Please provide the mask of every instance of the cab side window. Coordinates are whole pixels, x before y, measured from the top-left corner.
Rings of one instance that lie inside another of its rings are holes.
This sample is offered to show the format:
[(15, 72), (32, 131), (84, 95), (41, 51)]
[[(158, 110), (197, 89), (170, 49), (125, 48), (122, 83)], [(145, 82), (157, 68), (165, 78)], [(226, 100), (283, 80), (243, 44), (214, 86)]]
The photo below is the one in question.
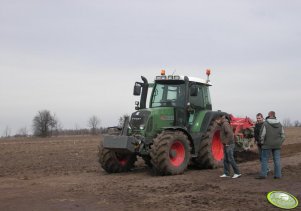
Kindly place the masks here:
[(197, 91), (197, 96), (190, 96), (190, 102), (192, 106), (201, 108), (205, 108), (204, 97), (204, 95), (203, 90), (201, 85), (197, 85), (198, 93)]
[(211, 98), (210, 99), (210, 94), (208, 86), (204, 86), (203, 88), (204, 94), (204, 104), (205, 108), (210, 109), (212, 109)]

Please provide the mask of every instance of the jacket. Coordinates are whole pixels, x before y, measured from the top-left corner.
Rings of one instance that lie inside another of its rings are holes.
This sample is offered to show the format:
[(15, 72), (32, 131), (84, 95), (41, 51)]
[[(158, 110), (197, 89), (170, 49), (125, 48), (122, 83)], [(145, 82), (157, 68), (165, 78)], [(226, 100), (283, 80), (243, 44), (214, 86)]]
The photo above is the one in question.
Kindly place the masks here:
[(230, 124), (227, 119), (224, 119), (221, 125), (220, 136), (221, 139), (223, 144), (226, 145), (233, 144), (234, 142), (234, 135), (233, 130)]
[(255, 125), (254, 132), (254, 136), (256, 144), (261, 144), (260, 141), (261, 137), (260, 139), (260, 131), (262, 127), (263, 123), (263, 122), (259, 123), (256, 123)]
[(277, 119), (269, 118), (264, 122), (260, 132), (261, 143), (262, 145), (262, 149), (280, 149), (282, 144), (285, 139), (285, 136), (283, 128), (281, 124)]

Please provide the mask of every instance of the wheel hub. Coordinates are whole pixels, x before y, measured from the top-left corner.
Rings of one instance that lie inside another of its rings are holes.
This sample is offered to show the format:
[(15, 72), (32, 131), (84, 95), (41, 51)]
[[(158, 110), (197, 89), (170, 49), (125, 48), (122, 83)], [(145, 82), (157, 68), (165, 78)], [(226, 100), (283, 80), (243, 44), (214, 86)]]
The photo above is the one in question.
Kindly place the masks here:
[(181, 142), (181, 141), (176, 140), (172, 145), (169, 151), (169, 155), (171, 163), (173, 166), (178, 167), (184, 162), (185, 158), (185, 150), (184, 146)]
[(172, 158), (173, 159), (174, 158), (178, 155), (177, 154), (176, 150), (173, 149), (169, 151), (171, 152), (169, 154), (171, 159)]
[(213, 158), (217, 161), (221, 161), (223, 159), (224, 155), (223, 149), (223, 145), (221, 141), (220, 135), (220, 131), (216, 131), (213, 137), (212, 142), (212, 148), (211, 146), (212, 154)]

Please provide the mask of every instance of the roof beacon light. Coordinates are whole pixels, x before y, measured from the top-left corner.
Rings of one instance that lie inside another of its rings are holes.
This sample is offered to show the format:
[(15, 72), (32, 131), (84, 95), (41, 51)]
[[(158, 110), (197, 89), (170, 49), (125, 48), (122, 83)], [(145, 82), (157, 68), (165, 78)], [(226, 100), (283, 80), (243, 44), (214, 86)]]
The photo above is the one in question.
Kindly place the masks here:
[(211, 73), (211, 71), (212, 70), (208, 69), (206, 71), (207, 78), (206, 83), (209, 83), (210, 81), (209, 77)]
[(206, 75), (209, 76), (210, 76), (211, 72), (211, 70), (209, 69), (206, 70)]
[(161, 75), (165, 75), (165, 70), (163, 68), (161, 71)]

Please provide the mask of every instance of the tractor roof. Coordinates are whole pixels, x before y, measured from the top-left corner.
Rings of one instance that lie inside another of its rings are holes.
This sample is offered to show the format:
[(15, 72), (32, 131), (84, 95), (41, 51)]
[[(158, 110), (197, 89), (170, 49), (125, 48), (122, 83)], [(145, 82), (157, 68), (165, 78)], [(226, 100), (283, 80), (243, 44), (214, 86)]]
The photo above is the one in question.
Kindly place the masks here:
[[(178, 81), (184, 81), (184, 77), (186, 76), (176, 76), (169, 79), (169, 77), (165, 77), (157, 76), (155, 79), (155, 81), (161, 81), (159, 82), (168, 81), (173, 81), (171, 80)], [(209, 86), (213, 86), (212, 85), (210, 82), (206, 83), (208, 82), (204, 79), (203, 79), (196, 77), (191, 77), (189, 76), (188, 78), (190, 82), (194, 82), (204, 84)]]
[[(209, 81), (207, 84), (207, 80), (201, 78), (193, 77), (188, 77), (189, 79), (189, 81), (194, 82), (195, 82), (208, 85), (211, 86), (212, 85)], [(184, 81), (184, 76), (180, 76), (182, 80), (182, 77)]]

